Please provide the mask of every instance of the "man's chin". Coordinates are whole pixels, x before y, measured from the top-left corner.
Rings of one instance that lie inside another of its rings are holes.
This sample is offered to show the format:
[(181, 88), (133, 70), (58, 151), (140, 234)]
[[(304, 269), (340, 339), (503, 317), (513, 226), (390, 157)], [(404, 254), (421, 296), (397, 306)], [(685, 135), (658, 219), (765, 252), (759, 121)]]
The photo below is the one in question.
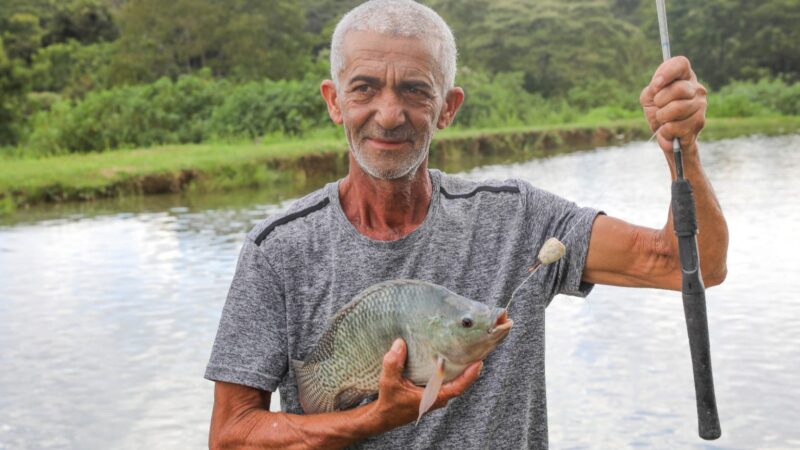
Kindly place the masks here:
[(407, 142), (395, 149), (389, 149), (371, 146), (372, 140), (366, 139), (361, 142), (360, 148), (351, 147), (351, 152), (361, 169), (372, 178), (387, 181), (412, 179), (426, 158), (428, 152), (418, 153), (411, 143)]
[(411, 179), (416, 172), (416, 168), (408, 169), (407, 168), (401, 169), (378, 169), (361, 167), (367, 174), (373, 178), (385, 181), (390, 181)]

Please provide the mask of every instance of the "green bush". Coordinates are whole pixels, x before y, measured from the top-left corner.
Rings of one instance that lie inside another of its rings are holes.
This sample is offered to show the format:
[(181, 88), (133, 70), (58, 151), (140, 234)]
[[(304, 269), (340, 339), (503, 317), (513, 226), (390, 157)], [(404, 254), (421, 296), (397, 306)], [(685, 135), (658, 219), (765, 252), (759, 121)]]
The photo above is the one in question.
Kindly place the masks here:
[(594, 108), (605, 107), (614, 108), (618, 110), (637, 111), (640, 109), (639, 100), (639, 94), (644, 85), (640, 86), (625, 86), (615, 79), (595, 78), (590, 80), (585, 84), (570, 89), (567, 95), (568, 102), (573, 106), (584, 111), (590, 110)]
[(54, 44), (40, 49), (33, 57), (31, 65), (32, 90), (41, 92), (46, 91), (62, 93), (70, 97), (81, 97), (90, 91), (104, 88), (109, 86), (109, 62), (113, 49), (113, 43), (101, 43), (89, 45), (83, 45), (74, 39), (64, 43)]
[(265, 81), (250, 82), (233, 88), (222, 104), (214, 110), (208, 127), (215, 136), (256, 138), (268, 134), (276, 133), (290, 135), (300, 135), (314, 128), (322, 127), (330, 124), (325, 103), (319, 94), (319, 83), (315, 81)]
[(800, 82), (789, 85), (783, 80), (779, 79), (763, 79), (756, 81), (737, 81), (721, 88), (718, 93), (709, 96), (709, 117), (745, 117), (775, 115), (800, 115)]
[[(83, 100), (46, 92), (28, 94), (26, 103), (0, 104), (0, 113), (16, 117), (15, 128), (0, 129), (0, 143), (13, 144), (16, 135), (22, 131), (26, 155), (42, 155), (182, 143), (193, 143), (215, 139), (253, 139), (265, 136), (299, 136), (332, 129), (324, 101), (319, 97), (317, 79), (282, 81), (261, 80), (236, 85), (224, 80), (216, 80), (207, 72), (183, 76), (176, 81), (164, 78), (150, 84), (91, 91)], [(464, 128), (503, 128), (551, 124), (594, 123), (641, 117), (637, 90), (629, 89), (614, 80), (597, 80), (587, 85), (573, 88), (566, 96), (548, 98), (525, 90), (523, 74), (519, 72), (491, 74), (466, 68), (460, 73), (458, 83), (465, 90), (466, 98), (454, 125)], [(709, 117), (736, 117), (800, 115), (800, 83), (788, 84), (780, 79), (764, 79), (757, 82), (736, 82), (709, 96)], [(5, 155), (19, 154), (5, 149)], [(24, 127), (25, 116), (31, 117)]]
[(465, 90), (465, 101), (458, 113), (456, 123), (459, 127), (482, 128), (520, 126), (557, 121), (563, 105), (553, 101), (544, 99), (541, 95), (524, 90), (523, 72), (498, 73), (494, 75), (481, 71), (475, 71), (465, 68), (459, 75), (458, 84)]
[(206, 136), (207, 122), (214, 107), (222, 103), (228, 84), (216, 81), (207, 76), (185, 76), (174, 82), (165, 78), (152, 84), (117, 88), (111, 90), (90, 92), (82, 101), (62, 101), (52, 105), (51, 109), (33, 115), (32, 130), (26, 144), (39, 154), (94, 151), (125, 147), (150, 146), (160, 144), (201, 142)]
[(31, 96), (29, 110), (33, 111), (29, 134), (25, 142), (30, 154), (44, 155), (71, 152), (99, 151), (127, 147), (139, 147), (177, 143), (194, 143), (213, 138), (254, 138), (269, 134), (300, 135), (312, 129), (323, 128), (330, 124), (324, 101), (319, 97), (317, 81), (260, 81), (234, 86), (223, 80), (214, 81), (207, 72), (199, 75), (182, 76), (175, 82), (165, 77), (152, 84), (122, 87), (108, 90), (90, 92), (83, 100), (55, 100), (54, 94), (39, 94)]

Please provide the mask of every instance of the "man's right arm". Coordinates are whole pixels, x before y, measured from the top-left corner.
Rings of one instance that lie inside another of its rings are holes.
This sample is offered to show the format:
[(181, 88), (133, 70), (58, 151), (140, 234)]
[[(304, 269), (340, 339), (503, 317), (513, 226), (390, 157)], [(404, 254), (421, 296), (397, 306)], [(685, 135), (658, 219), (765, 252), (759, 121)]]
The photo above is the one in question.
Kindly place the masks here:
[[(244, 386), (217, 381), (215, 387), (215, 397), (208, 446), (212, 449), (237, 448), (274, 448), (289, 449), (312, 448), (342, 448), (370, 436), (379, 434), (412, 422), (416, 419), (423, 390), (402, 377), (406, 355), (406, 346), (399, 338), (384, 357), (378, 399), (368, 404), (350, 410), (310, 415), (300, 415), (268, 411), (271, 393)], [(480, 374), (482, 363), (475, 363), (467, 368), (465, 372), (450, 382), (443, 385), (433, 409), (442, 407), (452, 398), (460, 395), (467, 390)]]

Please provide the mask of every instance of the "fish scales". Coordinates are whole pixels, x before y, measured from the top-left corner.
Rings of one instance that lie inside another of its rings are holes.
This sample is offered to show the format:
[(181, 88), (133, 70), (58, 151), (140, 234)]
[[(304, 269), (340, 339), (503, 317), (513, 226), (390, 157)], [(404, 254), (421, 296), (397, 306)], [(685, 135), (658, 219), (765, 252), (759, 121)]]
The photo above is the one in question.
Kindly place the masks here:
[[(384, 355), (398, 337), (403, 338), (409, 347), (404, 376), (416, 384), (423, 385), (437, 375), (436, 364), (442, 364), (441, 371), (446, 380), (452, 379), (470, 363), (484, 357), (507, 333), (512, 321), (506, 321), (502, 310), (503, 326), (498, 326), (501, 314), (480, 303), (469, 300), (435, 284), (414, 280), (397, 280), (376, 284), (360, 293), (333, 317), (327, 329), (304, 362), (291, 361), (297, 378), (301, 403), (306, 413), (331, 411), (351, 407), (377, 392)], [(477, 326), (471, 330), (473, 320)], [(500, 332), (491, 334), (497, 328)]]

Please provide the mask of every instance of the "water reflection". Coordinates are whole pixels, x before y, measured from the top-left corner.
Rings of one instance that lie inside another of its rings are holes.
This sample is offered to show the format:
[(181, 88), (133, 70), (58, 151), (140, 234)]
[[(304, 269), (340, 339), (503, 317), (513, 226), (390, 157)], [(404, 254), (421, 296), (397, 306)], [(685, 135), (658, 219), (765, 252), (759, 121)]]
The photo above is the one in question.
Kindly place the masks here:
[[(211, 401), (211, 384), (201, 378), (244, 232), (263, 217), (288, 207), (290, 195), (249, 192), (218, 196), (129, 199), (30, 211), (0, 229), (0, 448), (197, 448), (205, 445)], [(800, 448), (800, 394), (795, 380), (800, 364), (797, 288), (798, 262), (792, 244), (800, 213), (793, 195), (800, 187), (800, 136), (732, 140), (705, 145), (703, 158), (729, 220), (731, 239), (728, 281), (708, 292), (711, 339), (723, 438), (710, 444), (697, 439), (691, 371), (683, 314), (678, 293), (598, 287), (588, 301), (558, 298), (548, 310), (547, 365), (551, 441), (553, 448), (616, 448), (639, 447), (678, 448)], [(480, 167), (464, 174), (471, 178), (519, 177), (585, 205), (599, 206), (610, 214), (653, 227), (662, 226), (669, 198), (669, 181), (662, 154), (652, 145), (640, 143), (525, 162)]]

